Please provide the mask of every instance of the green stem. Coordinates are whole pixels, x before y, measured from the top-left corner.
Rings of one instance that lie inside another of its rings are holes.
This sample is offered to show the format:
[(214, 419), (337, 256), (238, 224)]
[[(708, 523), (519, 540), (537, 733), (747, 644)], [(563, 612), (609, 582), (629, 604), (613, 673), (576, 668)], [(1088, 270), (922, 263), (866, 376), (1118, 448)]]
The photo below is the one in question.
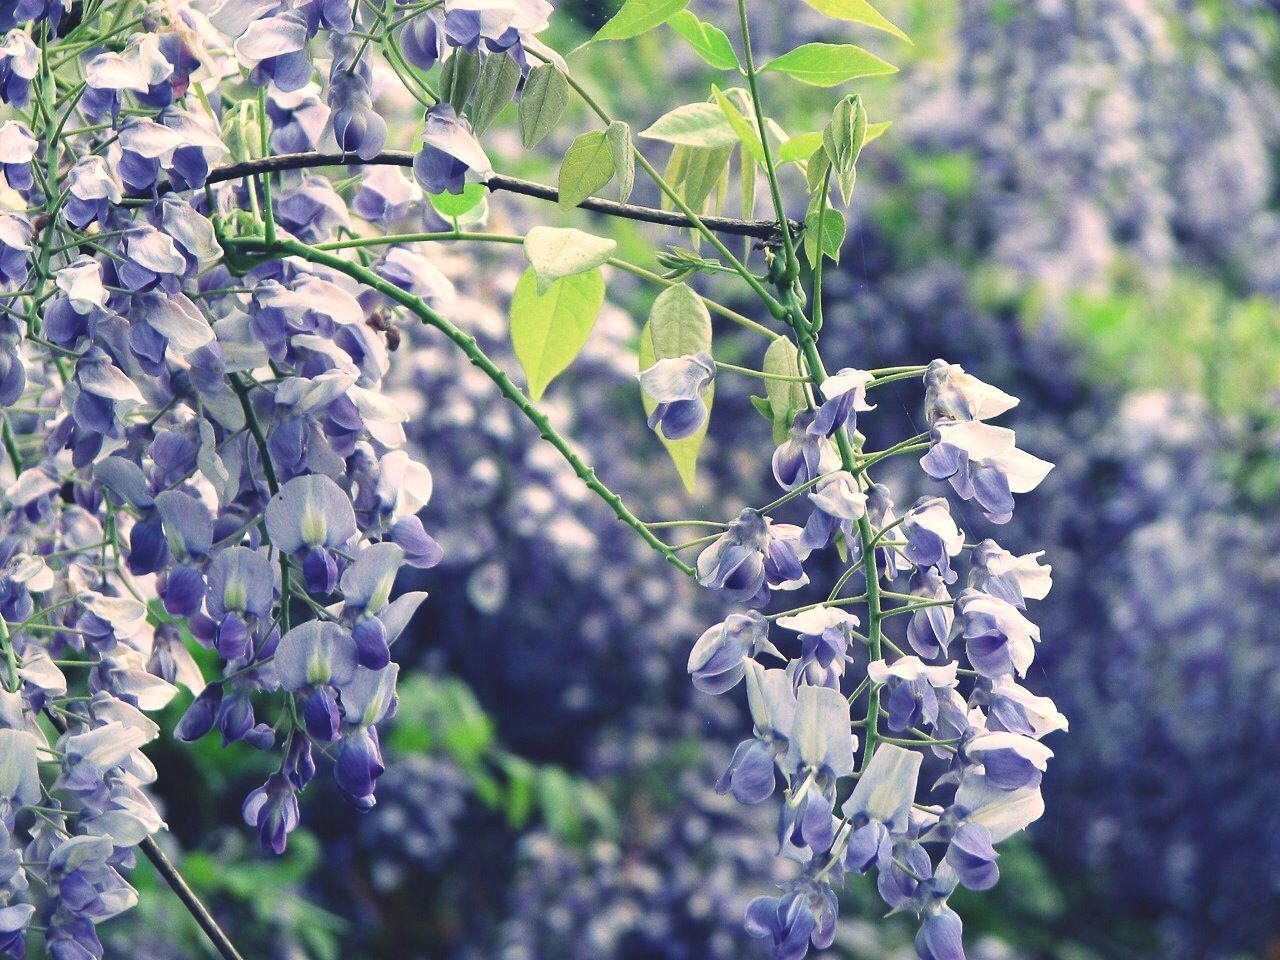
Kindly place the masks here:
[(474, 338), (460, 329), (417, 297), (386, 281), (365, 267), (290, 238), (282, 238), (272, 246), (257, 238), (226, 239), (223, 245), (269, 256), (294, 256), (341, 272), (376, 291), (409, 310), (423, 322), (439, 330), (464, 352), (469, 361), (493, 381), (503, 396), (517, 407), (536, 427), (541, 437), (557, 449), (582, 481), (608, 504), (617, 517), (637, 532), (643, 540), (687, 576), (694, 576), (695, 571), (625, 506), (620, 496), (608, 488), (572, 448), (567, 440), (552, 427), (549, 420), (480, 347)]

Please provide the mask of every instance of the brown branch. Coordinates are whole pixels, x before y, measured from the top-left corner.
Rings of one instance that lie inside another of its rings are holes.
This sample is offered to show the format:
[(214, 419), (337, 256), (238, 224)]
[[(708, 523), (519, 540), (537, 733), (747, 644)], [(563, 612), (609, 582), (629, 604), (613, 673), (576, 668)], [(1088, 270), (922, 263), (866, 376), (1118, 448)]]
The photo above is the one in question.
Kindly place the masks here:
[[(206, 181), (211, 184), (263, 173), (331, 166), (385, 165), (412, 167), (414, 154), (403, 151), (385, 151), (368, 160), (362, 160), (354, 154), (314, 152), (276, 155), (217, 168), (209, 173)], [(578, 204), (580, 208), (620, 218), (682, 228), (694, 228), (689, 218), (678, 212), (612, 201), (602, 198), (590, 197)], [(704, 217), (700, 220), (710, 230), (729, 235), (754, 237), (764, 240), (777, 240), (781, 235), (778, 223), (770, 220), (744, 220), (721, 217)], [(485, 184), (490, 192), (503, 191), (553, 202), (558, 201), (558, 191), (553, 187), (505, 175), (491, 174)], [(792, 224), (795, 231), (800, 229), (800, 224)]]

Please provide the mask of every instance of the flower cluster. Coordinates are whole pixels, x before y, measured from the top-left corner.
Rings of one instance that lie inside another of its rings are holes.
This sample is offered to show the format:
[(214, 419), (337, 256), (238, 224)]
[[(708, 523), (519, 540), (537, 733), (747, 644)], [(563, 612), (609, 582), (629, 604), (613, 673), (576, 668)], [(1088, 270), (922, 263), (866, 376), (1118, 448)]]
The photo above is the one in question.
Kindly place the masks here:
[[(0, 400), (5, 406), (0, 592), (3, 874), (0, 919), (5, 955), (18, 956), (35, 917), (53, 957), (100, 957), (95, 925), (131, 907), (137, 896), (123, 876), (138, 846), (165, 825), (146, 789), (157, 773), (140, 749), (161, 733), (147, 714), (168, 705), (183, 687), (194, 697), (172, 733), (183, 741), (208, 734), (279, 755), (278, 770), (243, 800), (243, 815), (266, 849), (280, 852), (300, 819), (298, 797), (326, 755), (340, 792), (359, 810), (371, 808), (383, 764), (376, 725), (394, 712), (397, 670), (390, 652), (426, 593), (392, 594), (400, 569), (434, 567), (442, 552), (416, 515), (431, 497), (431, 473), (405, 451), (405, 412), (382, 387), (396, 337), (388, 300), (337, 271), (300, 261), (234, 259), (224, 243), (274, 198), (263, 183), (210, 183), (210, 170), (265, 144), (327, 139), (360, 157), (379, 149), (386, 129), (371, 106), (370, 73), (346, 3), (244, 4), (229, 0), (205, 14), (184, 2), (149, 6), (136, 29), (109, 46), (84, 42), (82, 24), (58, 36), (64, 4), (20, 4), (1, 15), (0, 98), (12, 112), (0, 129), (5, 212), (0, 215)], [(300, 176), (279, 181), (271, 229), (319, 241), (349, 223), (347, 204), (325, 180)], [(308, 40), (326, 30), (332, 56), (327, 106), (308, 93), (314, 70)], [(219, 85), (237, 72), (271, 93), (232, 102)], [(192, 643), (214, 652), (215, 672), (197, 666)]]
[[(744, 511), (698, 559), (699, 582), (750, 608), (704, 631), (689, 656), (688, 671), (699, 690), (719, 695), (745, 682), (755, 734), (739, 745), (717, 788), (750, 805), (770, 798), (781, 778), (784, 796), (777, 831), (778, 853), (803, 867), (779, 896), (757, 898), (747, 909), (747, 932), (770, 941), (777, 958), (797, 958), (834, 940), (838, 889), (844, 874), (876, 870), (879, 894), (892, 909), (914, 911), (922, 920), (915, 946), (922, 960), (957, 960), (963, 956), (960, 919), (947, 904), (955, 888), (988, 889), (999, 877), (995, 844), (1024, 828), (1043, 812), (1040, 782), (1052, 752), (1040, 739), (1068, 724), (1051, 702), (1020, 685), (1035, 656), (1040, 631), (1026, 616), (1028, 602), (1046, 597), (1052, 576), (1037, 554), (1015, 556), (990, 539), (968, 544), (943, 496), (924, 496), (898, 517), (887, 489), (869, 480), (869, 466), (886, 456), (925, 449), (920, 466), (996, 524), (1012, 515), (1014, 494), (1036, 487), (1052, 466), (1016, 448), (1011, 430), (986, 423), (1018, 402), (945, 360), (922, 369), (929, 433), (878, 453), (862, 451), (855, 420), (878, 376), (849, 368), (826, 380), (817, 413), (801, 413), (773, 460), (784, 503), (806, 497), (810, 516), (803, 526), (781, 524), (755, 510)], [(774, 591), (794, 591), (808, 584), (804, 561), (835, 542), (848, 566), (826, 600), (767, 615)], [(857, 596), (841, 595), (848, 582), (863, 585)], [(892, 626), (905, 621), (901, 642), (891, 639)], [(841, 804), (841, 783), (855, 783)], [(847, 609), (864, 604), (865, 619)], [(853, 452), (843, 463), (838, 448)]]

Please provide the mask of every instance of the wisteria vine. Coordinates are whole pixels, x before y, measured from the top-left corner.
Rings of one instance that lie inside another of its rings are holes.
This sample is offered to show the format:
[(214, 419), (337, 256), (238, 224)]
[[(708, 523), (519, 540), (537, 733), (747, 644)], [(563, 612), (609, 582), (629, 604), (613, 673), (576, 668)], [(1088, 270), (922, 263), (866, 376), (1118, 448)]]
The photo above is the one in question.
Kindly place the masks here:
[[(826, 88), (894, 68), (853, 44), (808, 43), (757, 67), (745, 0), (737, 0), (739, 43), (677, 2), (628, 0), (594, 41), (625, 40), (667, 23), (710, 66), (746, 82), (669, 112), (636, 136), (598, 102), (539, 35), (554, 11), (544, 0), (17, 0), (0, 13), (0, 172), (0, 386), (6, 466), (0, 588), (1, 953), (20, 958), (34, 932), (57, 960), (101, 957), (96, 926), (137, 902), (125, 875), (142, 848), (227, 958), (239, 955), (152, 839), (165, 825), (146, 788), (158, 774), (141, 749), (162, 732), (150, 717), (185, 688), (194, 696), (171, 735), (189, 742), (212, 732), (279, 757), (278, 769), (243, 800), (243, 819), (276, 854), (301, 820), (299, 797), (324, 761), (353, 807), (370, 810), (383, 764), (377, 726), (396, 710), (394, 646), (426, 594), (393, 590), (402, 567), (433, 568), (443, 553), (417, 516), (432, 494), (431, 472), (405, 452), (407, 414), (383, 386), (407, 321), (433, 326), (510, 401), (613, 513), (682, 573), (741, 607), (694, 642), (688, 668), (697, 689), (720, 695), (744, 682), (754, 727), (716, 788), (760, 804), (784, 781), (777, 845), (799, 872), (779, 895), (752, 902), (745, 926), (782, 960), (833, 942), (841, 877), (874, 869), (884, 902), (922, 918), (915, 946), (923, 960), (963, 958), (960, 919), (946, 903), (957, 886), (985, 890), (998, 879), (995, 845), (1041, 815), (1039, 783), (1051, 753), (1040, 738), (1067, 725), (1052, 703), (1020, 686), (1040, 637), (1025, 608), (1050, 589), (1050, 568), (959, 530), (943, 487), (899, 513), (871, 471), (886, 458), (917, 455), (925, 474), (998, 525), (1052, 466), (1017, 448), (1012, 430), (989, 423), (1018, 401), (947, 361), (827, 374), (820, 352), (823, 261), (837, 253), (856, 176), (860, 151), (888, 125), (870, 122), (859, 95), (839, 100), (822, 130), (790, 136), (763, 111), (760, 77), (770, 73)], [(605, 294), (605, 266), (659, 288), (639, 343), (639, 384), (648, 421), (690, 486), (719, 375), (756, 377), (765, 389), (755, 404), (774, 429), (773, 471), (782, 496), (730, 519), (641, 521), (555, 427), (537, 400), (585, 343)], [(446, 310), (450, 283), (430, 260), (438, 243), (520, 245), (530, 266), (511, 295), (511, 338), (528, 386), (522, 388)], [(618, 257), (616, 242), (574, 228), (536, 227), (521, 236), (485, 231), (487, 193), (502, 191), (632, 221), (689, 228), (699, 245), (655, 253), (656, 269)], [(495, 172), (480, 138), (511, 106), (526, 150), (558, 130), (572, 96), (599, 122), (568, 145), (555, 188)], [(879, 386), (920, 377), (928, 430), (873, 451), (858, 428)], [(833, 549), (844, 568), (825, 599), (773, 611), (773, 594), (809, 587), (806, 561)], [(761, 338), (760, 366), (715, 357), (711, 313)], [(423, 119), (414, 153), (386, 149), (391, 126), (376, 103), (399, 96)], [(693, 289), (705, 275), (733, 276), (760, 305), (761, 321)], [(821, 0), (823, 13), (900, 37), (902, 32), (863, 0)], [(736, 151), (742, 217), (719, 215)], [(637, 166), (658, 189), (660, 207), (630, 203)], [(665, 173), (648, 160), (636, 138), (672, 146)], [(756, 181), (765, 183), (773, 216), (754, 220)], [(713, 530), (687, 543), (668, 543), (667, 529)], [(792, 220), (785, 201), (802, 187), (806, 215)], [(777, 518), (806, 509), (802, 526)]]

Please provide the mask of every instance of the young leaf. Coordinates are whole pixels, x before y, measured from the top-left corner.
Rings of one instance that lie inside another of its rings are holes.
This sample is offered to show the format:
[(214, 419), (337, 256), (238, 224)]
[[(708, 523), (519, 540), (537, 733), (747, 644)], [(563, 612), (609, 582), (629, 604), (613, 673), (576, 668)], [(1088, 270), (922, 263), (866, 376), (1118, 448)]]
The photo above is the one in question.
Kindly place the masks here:
[(466, 183), (461, 193), (455, 194), (445, 192), (437, 194), (429, 194), (428, 198), (431, 204), (441, 216), (451, 219), (462, 215), (472, 210), (484, 200), (486, 189), (483, 183)]
[(765, 64), (762, 69), (783, 72), (796, 79), (815, 86), (830, 87), (861, 77), (884, 75), (896, 72), (897, 68), (866, 50), (851, 44), (831, 44), (816, 42), (805, 44)]
[[(677, 284), (663, 291), (654, 301), (649, 318), (641, 332), (639, 347), (639, 370), (646, 370), (658, 360), (711, 350), (712, 334), (710, 316), (701, 299), (685, 284)], [(694, 489), (698, 453), (704, 439), (707, 427), (706, 422), (691, 436), (673, 441), (660, 437), (687, 489)], [(709, 412), (712, 405), (714, 388), (713, 384), (703, 398)], [(646, 415), (652, 411), (654, 403), (642, 393), (642, 399)]]
[(882, 15), (866, 0), (804, 0), (808, 5), (829, 17), (857, 22), (882, 30), (910, 43), (909, 37), (899, 28)]
[[(764, 384), (774, 429), (773, 433), (775, 442), (780, 443), (786, 439), (794, 414), (808, 405), (803, 383), (783, 380), (765, 379)], [(798, 350), (787, 338), (778, 338), (771, 343), (764, 356), (763, 372), (780, 376), (797, 377), (801, 375)]]
[(611, 150), (604, 131), (591, 131), (579, 135), (573, 142), (563, 158), (558, 178), (559, 205), (565, 210), (576, 206), (608, 183), (614, 174), (614, 168)]
[(827, 208), (823, 213), (820, 226), (817, 209), (813, 210), (806, 215), (804, 242), (806, 256), (811, 264), (816, 264), (819, 253), (819, 244), (821, 244), (821, 253), (838, 263), (846, 229), (844, 216), (837, 210)]
[(726, 94), (713, 84), (712, 91), (714, 99), (743, 146), (753, 160), (764, 163), (764, 151), (762, 143), (754, 123), (747, 120)]
[(603, 40), (626, 39), (639, 35), (661, 24), (686, 7), (691, 0), (626, 0), (621, 8), (594, 36), (592, 40)]
[(534, 272), (537, 282), (537, 293), (542, 296), (555, 281), (591, 270), (605, 263), (616, 249), (616, 242), (610, 239), (597, 237), (576, 229), (536, 226), (527, 233), (523, 246), (524, 253)]
[(518, 116), (522, 144), (527, 149), (532, 148), (554, 129), (568, 104), (569, 86), (567, 78), (554, 64), (540, 63), (530, 69), (519, 101)]
[(724, 147), (702, 148), (679, 145), (673, 150), (669, 168), (670, 174), (668, 179), (688, 205), (696, 210), (701, 209), (726, 170), (733, 148), (732, 144)]
[(495, 55), (486, 57), (481, 68), (471, 108), (471, 119), (474, 132), (478, 135), (485, 131), (512, 100), (521, 77), (521, 67), (512, 56)]
[(724, 31), (708, 23), (702, 21), (690, 11), (682, 10), (668, 20), (668, 26), (685, 39), (702, 59), (713, 67), (723, 70), (740, 70), (740, 64), (732, 45)]
[(659, 118), (638, 136), (678, 145), (697, 147), (718, 147), (731, 146), (737, 142), (737, 136), (727, 117), (715, 103), (701, 102), (678, 107)]
[(864, 145), (868, 144), (877, 139), (887, 131), (893, 124), (892, 120), (869, 123), (867, 127)]
[(619, 202), (626, 203), (633, 191), (635, 175), (635, 160), (630, 126), (625, 122), (614, 120), (606, 130), (606, 136), (611, 152), (614, 172), (618, 182)]
[(778, 151), (778, 162), (783, 163), (807, 160), (814, 152), (822, 147), (822, 132), (809, 132), (792, 137), (782, 143)]
[(586, 272), (563, 277), (553, 282), (544, 294), (538, 294), (538, 282), (533, 268), (526, 270), (517, 283), (510, 305), (510, 324), (513, 349), (525, 372), (531, 399), (538, 400), (550, 381), (568, 366), (587, 341), (604, 298), (605, 284), (599, 267)]
[(456, 112), (461, 113), (475, 87), (480, 71), (480, 61), (478, 55), (460, 49), (455, 51), (442, 68), (441, 81), (441, 93), (443, 98), (453, 106)]
[(866, 112), (859, 95), (843, 98), (837, 105), (829, 122), (823, 132), (823, 146), (837, 180), (843, 201), (847, 206), (850, 201), (856, 177), (856, 164), (865, 141), (868, 126)]

